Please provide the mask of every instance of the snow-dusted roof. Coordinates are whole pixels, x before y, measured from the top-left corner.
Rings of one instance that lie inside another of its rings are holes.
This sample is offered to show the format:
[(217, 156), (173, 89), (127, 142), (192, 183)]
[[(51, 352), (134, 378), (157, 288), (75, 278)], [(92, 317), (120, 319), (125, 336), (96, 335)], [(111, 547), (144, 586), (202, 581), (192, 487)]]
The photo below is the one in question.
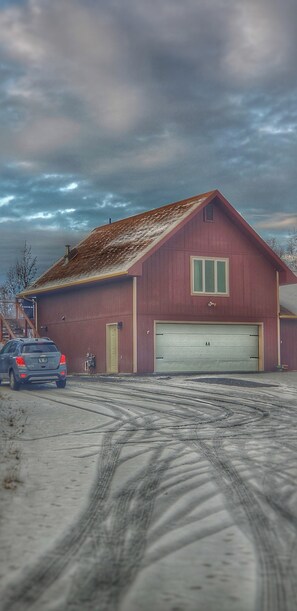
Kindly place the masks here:
[(34, 282), (23, 294), (32, 294), (36, 292), (41, 292), (57, 288), (94, 281), (106, 278), (128, 274), (131, 267), (156, 245), (175, 229), (178, 225), (216, 193), (216, 190), (185, 200), (171, 204), (131, 217), (106, 225), (95, 228), (84, 240), (71, 250), (69, 261), (65, 262), (65, 257), (62, 258)]
[[(280, 287), (280, 296), (281, 314), (290, 314), (297, 315), (297, 284), (293, 284)], [(296, 283), (297, 281), (297, 273), (296, 275)]]

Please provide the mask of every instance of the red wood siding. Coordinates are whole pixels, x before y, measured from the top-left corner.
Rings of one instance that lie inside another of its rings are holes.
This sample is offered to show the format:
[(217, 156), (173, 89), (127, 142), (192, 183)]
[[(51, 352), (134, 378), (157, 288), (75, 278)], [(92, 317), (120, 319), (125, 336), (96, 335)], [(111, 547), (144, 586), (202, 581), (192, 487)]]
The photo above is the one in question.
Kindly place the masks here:
[(297, 371), (297, 319), (281, 319), (281, 363), (287, 365), (288, 365), (289, 370)]
[[(96, 372), (106, 372), (106, 324), (122, 321), (123, 325), (118, 334), (119, 342), (119, 372), (132, 371), (132, 279), (127, 280), (68, 290), (60, 293), (50, 294), (38, 297), (38, 327), (41, 334), (46, 335), (55, 341), (67, 357), (68, 369), (72, 372), (83, 372), (87, 351), (96, 355)], [(47, 325), (47, 330), (42, 332), (41, 327)]]
[[(270, 262), (263, 255), (225, 214), (216, 205), (214, 213), (215, 222), (203, 222), (201, 213), (147, 260), (143, 266), (143, 274), (138, 280), (138, 362), (140, 371), (153, 371), (153, 354), (154, 320), (163, 320), (212, 322), (264, 322), (264, 346), (265, 370), (275, 369), (277, 362), (277, 301), (276, 274)], [(190, 256), (229, 257), (229, 277), (230, 296), (191, 296), (190, 267)], [(216, 303), (216, 308), (209, 308), (207, 304), (210, 300)]]

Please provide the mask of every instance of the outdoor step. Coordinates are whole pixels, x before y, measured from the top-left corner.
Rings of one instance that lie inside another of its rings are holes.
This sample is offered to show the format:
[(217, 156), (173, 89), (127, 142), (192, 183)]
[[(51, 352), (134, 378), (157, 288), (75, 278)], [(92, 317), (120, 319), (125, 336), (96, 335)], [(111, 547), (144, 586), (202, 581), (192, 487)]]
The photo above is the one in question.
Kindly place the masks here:
[[(17, 337), (26, 337), (25, 328), (20, 326), (17, 320), (15, 319), (7, 318), (5, 319), (14, 335)], [(10, 339), (12, 339), (11, 335), (6, 327), (3, 324), (2, 335), (2, 341), (6, 342)]]

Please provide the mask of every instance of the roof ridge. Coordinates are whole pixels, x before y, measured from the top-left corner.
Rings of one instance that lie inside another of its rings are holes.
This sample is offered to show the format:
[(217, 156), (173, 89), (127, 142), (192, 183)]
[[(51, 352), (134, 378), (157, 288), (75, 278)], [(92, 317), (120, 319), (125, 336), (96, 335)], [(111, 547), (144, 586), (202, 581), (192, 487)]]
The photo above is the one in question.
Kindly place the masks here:
[(195, 203), (196, 200), (202, 198), (202, 197), (206, 198), (218, 191), (215, 189), (208, 192), (202, 193), (197, 195), (160, 206), (156, 208), (149, 209), (131, 216), (124, 217), (123, 219), (119, 219), (110, 223), (106, 223), (106, 224), (95, 227), (91, 232), (92, 233), (97, 231), (97, 230), (105, 228), (115, 224), (129, 222), (134, 219), (141, 217), (149, 216), (158, 210), (164, 210), (167, 208), (173, 208), (178, 205)]

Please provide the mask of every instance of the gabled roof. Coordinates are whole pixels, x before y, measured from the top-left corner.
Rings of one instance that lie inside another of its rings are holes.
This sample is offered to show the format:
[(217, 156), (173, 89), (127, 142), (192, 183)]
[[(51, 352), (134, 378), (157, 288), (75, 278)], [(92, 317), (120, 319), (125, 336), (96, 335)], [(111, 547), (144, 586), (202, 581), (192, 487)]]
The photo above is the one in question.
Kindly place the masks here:
[(169, 233), (195, 210), (201, 206), (214, 192), (210, 192), (153, 210), (106, 225), (95, 228), (85, 239), (72, 250), (69, 262), (65, 264), (64, 256), (31, 285), (32, 286), (21, 294), (51, 290), (75, 284), (95, 281), (116, 276), (127, 275), (131, 267), (148, 251)]
[(200, 195), (139, 214), (113, 223), (95, 228), (84, 240), (71, 250), (68, 262), (64, 256), (33, 283), (29, 288), (22, 292), (21, 296), (30, 295), (98, 281), (119, 276), (136, 275), (140, 273), (141, 263), (172, 236), (200, 210), (210, 202), (216, 200), (222, 205), (227, 213), (249, 236), (264, 251), (266, 256), (273, 260), (276, 268), (283, 274), (282, 283), (293, 281), (286, 279), (288, 268), (222, 195), (219, 191), (215, 190)]

